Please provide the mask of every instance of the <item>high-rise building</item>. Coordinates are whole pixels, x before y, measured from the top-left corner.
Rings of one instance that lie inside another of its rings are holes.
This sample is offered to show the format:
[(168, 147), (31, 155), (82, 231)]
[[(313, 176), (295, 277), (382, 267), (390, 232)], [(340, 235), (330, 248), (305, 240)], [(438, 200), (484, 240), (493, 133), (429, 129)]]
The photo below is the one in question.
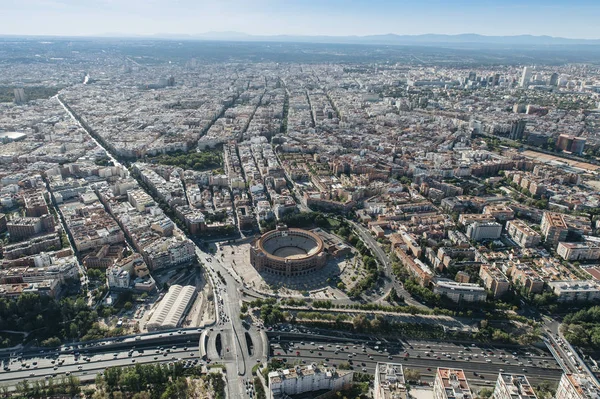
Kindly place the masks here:
[(407, 399), (407, 389), (403, 372), (403, 368), (402, 364), (388, 363), (380, 363), (378, 362), (375, 370), (374, 393), (374, 399)]
[(468, 382), (462, 369), (458, 369), (438, 368), (437, 370), (433, 388), (433, 399), (472, 399), (473, 395), (470, 389)]
[(521, 140), (523, 137), (526, 125), (526, 120), (522, 119), (517, 121), (512, 122), (511, 126), (511, 130), (509, 136), (510, 139), (515, 140)]
[(523, 375), (500, 373), (497, 380), (493, 394), (492, 399), (538, 399), (528, 381), (527, 377)]
[(531, 68), (527, 67), (524, 67), (521, 79), (519, 85), (522, 87), (527, 87), (531, 79), (532, 73), (532, 72)]
[(559, 76), (558, 73), (553, 73), (550, 78), (549, 83), (550, 86), (557, 86), (558, 84), (558, 80)]
[(497, 73), (495, 74), (494, 74), (492, 82), (493, 86), (498, 86), (499, 84), (500, 76), (501, 75)]
[(586, 143), (586, 139), (581, 137), (577, 137), (565, 134), (561, 134), (558, 139), (556, 144), (556, 148), (564, 151), (568, 151), (578, 155), (582, 155)]
[(562, 376), (555, 395), (555, 399), (596, 399), (600, 398), (600, 390), (590, 379), (586, 374), (569, 374), (565, 373)]
[(17, 88), (15, 89), (14, 90), (14, 95), (15, 99), (14, 102), (18, 104), (24, 103), (27, 102), (27, 98), (26, 96), (23, 88)]

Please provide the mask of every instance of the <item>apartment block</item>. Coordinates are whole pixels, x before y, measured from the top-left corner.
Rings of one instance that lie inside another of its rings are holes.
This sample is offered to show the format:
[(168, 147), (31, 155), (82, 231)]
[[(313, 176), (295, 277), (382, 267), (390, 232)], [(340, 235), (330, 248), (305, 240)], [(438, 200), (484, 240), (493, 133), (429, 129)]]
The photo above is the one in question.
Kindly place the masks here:
[(353, 372), (349, 370), (340, 370), (333, 368), (327, 368), (313, 364), (303, 366), (297, 366), (293, 368), (273, 371), (268, 374), (268, 386), (267, 399), (276, 399), (284, 397), (288, 395), (298, 395), (306, 392), (321, 391), (338, 391), (351, 385), (353, 378)]
[(472, 240), (476, 241), (480, 241), (488, 239), (496, 239), (500, 237), (502, 230), (502, 225), (496, 222), (476, 222), (471, 224), (467, 227), (467, 231), (466, 235)]
[(523, 264), (515, 263), (510, 270), (510, 274), (512, 283), (516, 285), (519, 284), (525, 288), (528, 293), (532, 294), (537, 293), (543, 292), (544, 282), (537, 272), (527, 265)]
[(507, 222), (506, 227), (507, 232), (510, 237), (522, 248), (528, 248), (537, 246), (541, 241), (541, 235), (530, 227), (523, 221), (518, 219), (514, 219)]
[(473, 395), (471, 391), (463, 370), (461, 369), (438, 368), (435, 377), (433, 389), (433, 399), (472, 399)]
[(478, 222), (483, 222), (481, 223), (489, 222), (493, 222), (496, 220), (495, 217), (489, 214), (460, 214), (458, 220), (459, 223), (465, 226), (467, 226), (473, 223)]
[(402, 364), (392, 363), (382, 363), (378, 362), (375, 371), (375, 377), (373, 391), (373, 399), (407, 399), (407, 389), (403, 372), (403, 368)]
[(484, 288), (476, 284), (470, 283), (461, 283), (445, 279), (437, 279), (434, 284), (433, 292), (440, 295), (448, 297), (451, 300), (456, 303), (465, 302), (481, 302), (486, 300), (487, 294)]
[(571, 280), (567, 281), (557, 281), (549, 282), (548, 284), (553, 291), (557, 296), (559, 302), (574, 302), (578, 301), (585, 302), (591, 302), (600, 299), (600, 284), (595, 280)]
[(432, 271), (428, 266), (418, 259), (414, 258), (409, 255), (401, 248), (397, 248), (395, 252), (398, 257), (402, 262), (412, 276), (419, 281), (420, 284), (425, 287), (428, 287), (434, 275)]
[(561, 378), (554, 399), (596, 399), (600, 398), (600, 390), (588, 376), (584, 374), (572, 374), (564, 373)]
[(494, 265), (487, 265), (485, 264), (480, 267), (479, 275), (483, 282), (484, 286), (487, 290), (491, 291), (495, 299), (496, 298), (500, 297), (509, 290), (510, 284), (508, 278)]
[(526, 376), (516, 374), (500, 373), (498, 376), (492, 397), (492, 399), (538, 399)]
[(514, 217), (514, 210), (508, 206), (503, 204), (494, 204), (490, 205), (484, 206), (483, 213), (492, 216), (497, 220), (501, 222), (513, 219)]
[(566, 260), (574, 261), (585, 260), (596, 260), (600, 259), (600, 247), (597, 243), (591, 242), (559, 242), (557, 248), (557, 254)]

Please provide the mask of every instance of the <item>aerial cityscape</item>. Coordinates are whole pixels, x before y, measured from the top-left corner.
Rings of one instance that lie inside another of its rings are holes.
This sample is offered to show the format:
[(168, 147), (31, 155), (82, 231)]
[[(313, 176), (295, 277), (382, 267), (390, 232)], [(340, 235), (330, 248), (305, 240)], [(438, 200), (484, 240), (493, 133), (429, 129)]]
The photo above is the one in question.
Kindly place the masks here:
[(600, 399), (600, 40), (582, 33), (578, 39), (533, 35), (509, 35), (498, 29), (482, 35), (408, 34), (389, 35), (294, 31), (282, 36), (265, 29), (243, 34), (223, 29), (223, 33), (154, 35), (33, 32), (31, 36), (0, 31), (0, 394), (4, 398), (121, 398), (302, 399), (307, 398), (442, 399)]

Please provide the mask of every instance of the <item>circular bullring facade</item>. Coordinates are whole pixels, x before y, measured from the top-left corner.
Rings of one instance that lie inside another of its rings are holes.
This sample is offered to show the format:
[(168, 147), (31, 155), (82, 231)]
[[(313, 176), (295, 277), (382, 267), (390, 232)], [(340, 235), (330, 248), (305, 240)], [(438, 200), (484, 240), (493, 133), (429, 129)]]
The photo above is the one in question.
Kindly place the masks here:
[(305, 275), (324, 267), (326, 263), (326, 256), (322, 239), (316, 234), (306, 230), (282, 227), (280, 226), (275, 230), (265, 233), (253, 243), (250, 253), (251, 264), (259, 271), (266, 271), (273, 274), (288, 277)]

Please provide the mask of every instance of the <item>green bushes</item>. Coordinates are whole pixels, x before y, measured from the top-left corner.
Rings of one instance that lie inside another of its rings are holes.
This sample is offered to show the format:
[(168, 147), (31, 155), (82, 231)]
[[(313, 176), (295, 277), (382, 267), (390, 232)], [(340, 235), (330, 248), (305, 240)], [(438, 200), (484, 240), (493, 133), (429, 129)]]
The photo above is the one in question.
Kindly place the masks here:
[(217, 168), (223, 166), (223, 155), (221, 150), (210, 150), (199, 152), (181, 153), (165, 154), (150, 158), (150, 162), (166, 165), (180, 167), (184, 169), (190, 169), (200, 171)]

